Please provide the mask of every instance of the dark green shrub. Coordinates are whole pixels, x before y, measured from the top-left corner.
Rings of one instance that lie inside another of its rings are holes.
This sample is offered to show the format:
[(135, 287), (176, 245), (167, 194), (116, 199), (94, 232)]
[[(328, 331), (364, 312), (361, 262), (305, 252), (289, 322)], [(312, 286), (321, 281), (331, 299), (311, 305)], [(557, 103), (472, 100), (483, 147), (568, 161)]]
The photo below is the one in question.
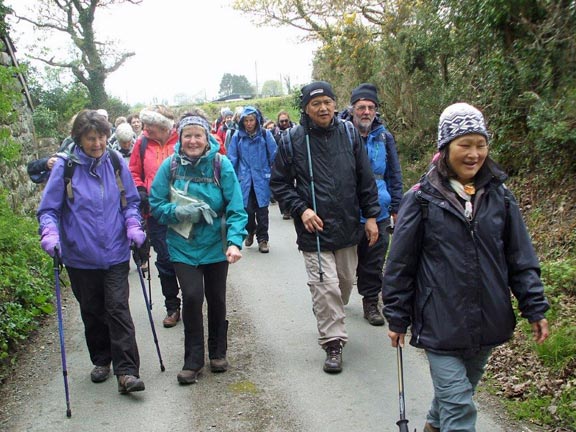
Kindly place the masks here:
[(41, 315), (53, 313), (52, 299), (53, 281), (51, 277), (51, 260), (40, 248), (37, 231), (37, 222), (31, 218), (14, 214), (8, 204), (4, 195), (0, 195), (0, 361), (5, 360), (18, 342), (26, 339), (30, 332), (36, 328)]

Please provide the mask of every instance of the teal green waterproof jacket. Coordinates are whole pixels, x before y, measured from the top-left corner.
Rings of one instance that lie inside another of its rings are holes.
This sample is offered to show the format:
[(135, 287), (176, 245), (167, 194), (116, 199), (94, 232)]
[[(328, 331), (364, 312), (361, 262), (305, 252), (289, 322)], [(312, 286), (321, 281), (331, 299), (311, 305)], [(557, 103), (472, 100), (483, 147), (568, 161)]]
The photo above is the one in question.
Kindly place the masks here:
[[(247, 215), (244, 209), (242, 194), (239, 183), (231, 163), (226, 156), (221, 156), (219, 166), (220, 173), (215, 175), (214, 170), (218, 171), (218, 165), (214, 161), (219, 149), (219, 143), (210, 135), (208, 152), (193, 163), (182, 155), (180, 142), (176, 143), (173, 164), (171, 156), (164, 160), (157, 172), (153, 181), (149, 198), (152, 214), (160, 223), (168, 225), (167, 242), (171, 261), (195, 266), (226, 261), (225, 250), (229, 245), (236, 245), (240, 250), (246, 234)], [(217, 214), (211, 226), (202, 218), (193, 227), (192, 233), (189, 238), (183, 237), (169, 226), (178, 223), (175, 213), (176, 204), (170, 202), (170, 191), (171, 183), (176, 189), (186, 192), (189, 196), (206, 202)]]

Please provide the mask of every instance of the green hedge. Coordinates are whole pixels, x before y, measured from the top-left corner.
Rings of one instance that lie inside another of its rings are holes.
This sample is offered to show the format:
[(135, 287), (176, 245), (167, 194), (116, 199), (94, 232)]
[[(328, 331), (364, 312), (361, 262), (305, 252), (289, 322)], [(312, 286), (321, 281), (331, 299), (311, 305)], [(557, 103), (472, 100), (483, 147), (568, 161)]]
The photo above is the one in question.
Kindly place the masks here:
[(0, 362), (5, 364), (9, 357), (9, 353), (37, 327), (41, 317), (54, 311), (53, 300), (52, 260), (40, 248), (37, 231), (37, 223), (33, 218), (15, 214), (11, 209), (4, 194), (0, 194)]

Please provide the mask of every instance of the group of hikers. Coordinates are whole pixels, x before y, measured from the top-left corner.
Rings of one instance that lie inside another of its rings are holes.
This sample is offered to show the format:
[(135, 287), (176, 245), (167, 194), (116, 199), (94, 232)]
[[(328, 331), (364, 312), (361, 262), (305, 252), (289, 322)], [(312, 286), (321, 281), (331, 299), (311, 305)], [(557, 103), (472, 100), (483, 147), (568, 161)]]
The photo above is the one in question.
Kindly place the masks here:
[(541, 343), (549, 336), (545, 313), (549, 308), (540, 278), (539, 263), (514, 196), (504, 185), (506, 174), (489, 156), (489, 135), (482, 112), (463, 101), (448, 106), (439, 117), (437, 152), (417, 185), (404, 192), (396, 141), (380, 116), (378, 90), (373, 84), (363, 83), (352, 90), (348, 106), (338, 113), (334, 89), (326, 81), (315, 81), (301, 88), (299, 124), (294, 124), (285, 110), (269, 128), (257, 107), (245, 106), (235, 112), (224, 108), (218, 121), (212, 123), (201, 109), (191, 109), (176, 119), (169, 107), (153, 106), (118, 123), (113, 133), (104, 110), (83, 110), (75, 116), (67, 144), (42, 162), (45, 187), (37, 214), (42, 248), (65, 265), (80, 310), (91, 361), (91, 381), (104, 382), (114, 370), (121, 394), (144, 390), (134, 326), (128, 305), (130, 248), (147, 257), (149, 243), (154, 250), (166, 311), (163, 326), (169, 329), (184, 321), (184, 362), (176, 380), (183, 385), (197, 382), (205, 367), (203, 303), (206, 297), (207, 307), (209, 369), (216, 374), (228, 370), (226, 296), (228, 266), (242, 259), (242, 248), (257, 242), (260, 253), (269, 253), (269, 203), (276, 199), (284, 219), (293, 219), (298, 249), (302, 254), (318, 330), (318, 343), (325, 352), (323, 371), (336, 374), (343, 370), (342, 352), (349, 339), (345, 324), (346, 307), (355, 283), (362, 298), (364, 317), (373, 326), (387, 325), (392, 347), (403, 346), (409, 327), (413, 346), (426, 350), (434, 392), (424, 431), (475, 431), (476, 415), (473, 395), (493, 348), (511, 339), (516, 322), (509, 292), (517, 298), (520, 312), (531, 324), (536, 342)]

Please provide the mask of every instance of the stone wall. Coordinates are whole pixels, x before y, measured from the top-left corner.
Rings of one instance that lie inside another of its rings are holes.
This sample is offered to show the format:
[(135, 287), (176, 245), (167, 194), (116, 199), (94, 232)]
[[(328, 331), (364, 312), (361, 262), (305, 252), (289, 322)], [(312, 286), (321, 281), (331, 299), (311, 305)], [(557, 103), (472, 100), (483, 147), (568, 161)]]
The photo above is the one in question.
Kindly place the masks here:
[[(27, 90), (19, 77), (15, 75), (13, 84), (21, 90), (21, 100), (14, 107), (18, 114), (16, 122), (6, 125), (0, 125), (0, 127), (9, 127), (12, 137), (22, 145), (21, 159), (15, 164), (7, 165), (4, 161), (0, 161), (0, 190), (8, 192), (8, 200), (15, 211), (33, 214), (38, 206), (42, 187), (31, 182), (26, 171), (27, 163), (32, 160), (49, 154), (50, 150), (58, 147), (53, 143), (44, 143), (45, 147), (41, 146), (35, 136), (32, 115), (32, 108), (27, 96)], [(0, 40), (0, 67), (17, 66), (17, 60), (13, 57), (14, 49), (9, 38), (2, 38)]]

